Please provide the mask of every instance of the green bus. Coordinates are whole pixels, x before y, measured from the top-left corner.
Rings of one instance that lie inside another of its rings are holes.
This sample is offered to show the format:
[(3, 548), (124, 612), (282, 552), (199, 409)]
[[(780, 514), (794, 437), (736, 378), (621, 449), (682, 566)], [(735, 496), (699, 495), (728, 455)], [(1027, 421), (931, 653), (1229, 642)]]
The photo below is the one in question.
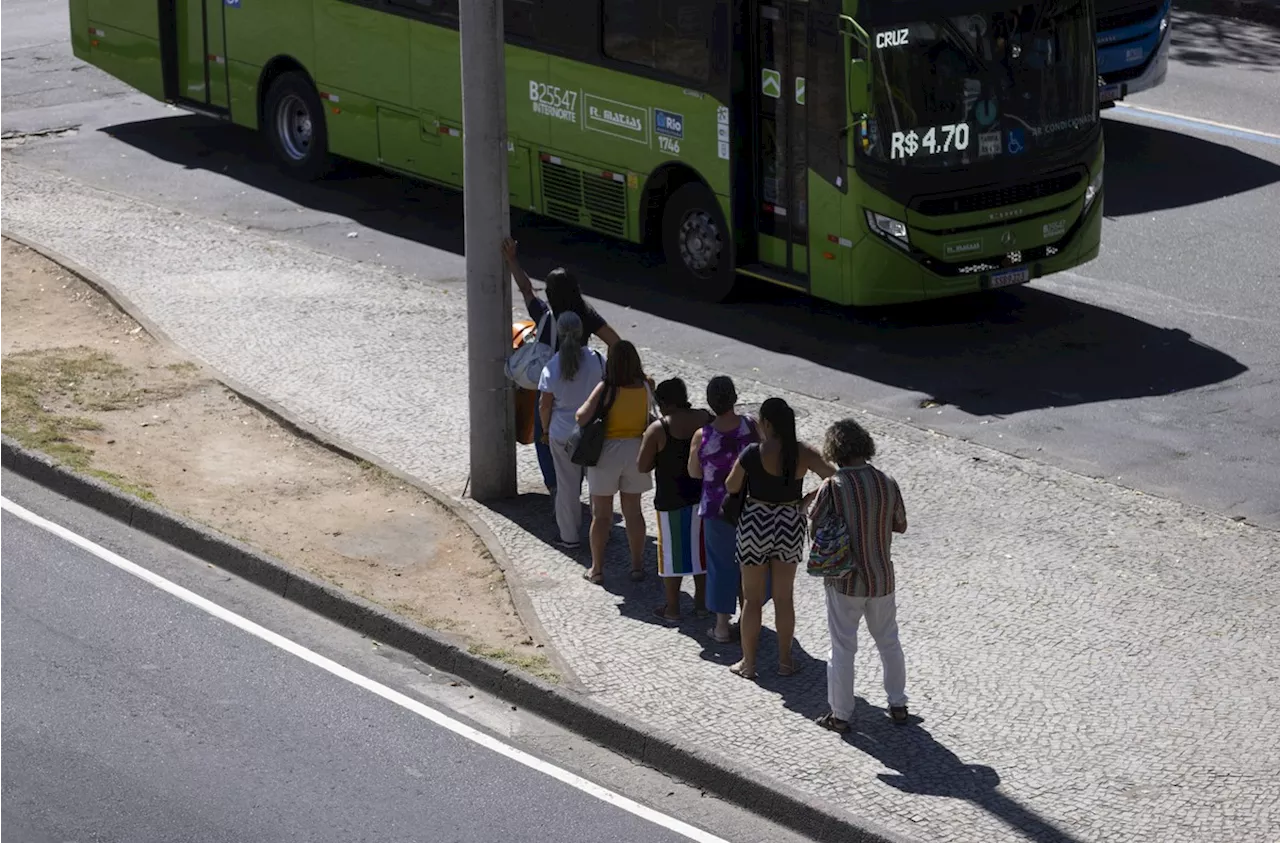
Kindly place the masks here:
[[(1094, 4), (1087, 0), (504, 0), (510, 204), (614, 237), (662, 248), (680, 288), (703, 299), (722, 300), (743, 273), (842, 304), (871, 305), (916, 301), (1023, 283), (1094, 259), (1100, 244), (1103, 150), (1098, 108)], [(322, 176), (333, 154), (460, 189), (464, 172), (457, 0), (69, 0), (74, 54), (151, 96), (262, 131), (284, 167), (305, 178)]]

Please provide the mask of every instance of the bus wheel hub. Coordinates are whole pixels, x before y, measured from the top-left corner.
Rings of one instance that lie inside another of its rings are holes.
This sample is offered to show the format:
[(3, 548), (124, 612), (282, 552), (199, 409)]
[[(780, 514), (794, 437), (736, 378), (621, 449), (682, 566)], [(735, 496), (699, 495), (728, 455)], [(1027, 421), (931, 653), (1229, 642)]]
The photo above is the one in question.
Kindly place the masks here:
[(714, 269), (720, 252), (720, 236), (715, 224), (707, 213), (700, 211), (693, 211), (685, 216), (680, 228), (679, 240), (681, 254), (686, 266), (695, 271), (704, 272)]
[(278, 135), (287, 154), (295, 160), (300, 160), (306, 157), (309, 149), (313, 130), (311, 117), (305, 103), (298, 97), (292, 94), (285, 97), (280, 103), (277, 114), (277, 123)]

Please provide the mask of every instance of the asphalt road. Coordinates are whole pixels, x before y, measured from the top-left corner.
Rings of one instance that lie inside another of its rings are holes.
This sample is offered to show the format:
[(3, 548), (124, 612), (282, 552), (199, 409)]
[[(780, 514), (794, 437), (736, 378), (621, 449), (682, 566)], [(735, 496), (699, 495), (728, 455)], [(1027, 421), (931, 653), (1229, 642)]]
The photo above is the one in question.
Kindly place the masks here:
[[(536, 275), (562, 262), (578, 269), (608, 320), (642, 346), (861, 408), (1273, 527), (1280, 527), (1280, 496), (1273, 475), (1280, 458), (1280, 391), (1274, 374), (1280, 364), (1280, 239), (1280, 30), (1185, 12), (1175, 18), (1175, 47), (1167, 85), (1108, 113), (1104, 251), (1096, 262), (1021, 289), (924, 306), (864, 311), (837, 308), (748, 282), (730, 305), (700, 305), (663, 289), (661, 267), (639, 250), (523, 214), (512, 219), (527, 262)], [(352, 259), (379, 263), (437, 283), (462, 283), (462, 207), (459, 195), (349, 165), (321, 185), (296, 184), (276, 174), (256, 137), (242, 130), (166, 108), (75, 62), (68, 52), (65, 18), (43, 0), (10, 0), (3, 9), (3, 119), (7, 156), (163, 206), (246, 226)]]
[(694, 836), (646, 819), (483, 746), (220, 619), (6, 511), (3, 515), (3, 810), (5, 838), (30, 843), (93, 840), (168, 843), (175, 841), (441, 841), (599, 841), (778, 840), (799, 843), (790, 833), (625, 761), (470, 689), (369, 641), (4, 471), (5, 497), (360, 674), (537, 756), (539, 763), (577, 766), (596, 783), (678, 814), (695, 828)]

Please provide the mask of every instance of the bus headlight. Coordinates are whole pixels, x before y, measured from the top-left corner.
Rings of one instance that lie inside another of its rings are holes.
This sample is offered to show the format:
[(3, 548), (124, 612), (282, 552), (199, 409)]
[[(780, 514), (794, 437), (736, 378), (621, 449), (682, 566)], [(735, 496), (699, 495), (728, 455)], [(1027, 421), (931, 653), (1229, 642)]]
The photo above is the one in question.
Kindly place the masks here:
[(1084, 200), (1084, 213), (1088, 212), (1091, 206), (1101, 192), (1103, 184), (1104, 171), (1101, 167), (1092, 177), (1086, 189)]
[(865, 213), (869, 228), (875, 233), (904, 250), (910, 250), (910, 245), (907, 226), (903, 222), (867, 209)]

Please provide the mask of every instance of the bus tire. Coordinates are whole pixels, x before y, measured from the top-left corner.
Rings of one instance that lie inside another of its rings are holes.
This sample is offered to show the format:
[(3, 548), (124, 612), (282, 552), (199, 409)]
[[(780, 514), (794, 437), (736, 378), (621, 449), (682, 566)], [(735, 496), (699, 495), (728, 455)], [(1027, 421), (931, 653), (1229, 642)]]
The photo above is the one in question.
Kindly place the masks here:
[(732, 242), (727, 224), (714, 194), (700, 183), (688, 183), (677, 189), (669, 198), (663, 211), (662, 226), (663, 248), (675, 288), (703, 300), (717, 302), (725, 300), (732, 292), (736, 279), (732, 264)]
[(329, 169), (330, 163), (327, 142), (327, 129), (323, 107), (313, 85), (305, 74), (296, 71), (282, 74), (271, 83), (264, 104), (262, 126), (275, 158), (285, 171), (303, 180), (314, 180), (323, 177)]

